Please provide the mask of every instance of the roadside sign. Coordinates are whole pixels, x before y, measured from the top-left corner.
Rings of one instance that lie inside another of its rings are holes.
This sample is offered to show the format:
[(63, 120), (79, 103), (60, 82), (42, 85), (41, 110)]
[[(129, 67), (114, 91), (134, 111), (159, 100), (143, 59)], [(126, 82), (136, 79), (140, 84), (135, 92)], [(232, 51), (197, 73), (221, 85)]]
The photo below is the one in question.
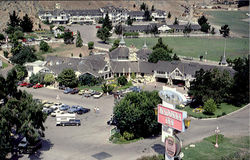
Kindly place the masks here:
[(170, 136), (166, 139), (165, 144), (165, 148), (166, 152), (169, 157), (174, 157), (176, 152), (176, 148), (175, 139), (174, 137), (170, 137)]
[(164, 125), (166, 125), (170, 127), (179, 131), (184, 132), (185, 130), (185, 126), (184, 119), (187, 118), (187, 112), (178, 110), (163, 106), (164, 105), (159, 104), (158, 107), (158, 123), (160, 123)]

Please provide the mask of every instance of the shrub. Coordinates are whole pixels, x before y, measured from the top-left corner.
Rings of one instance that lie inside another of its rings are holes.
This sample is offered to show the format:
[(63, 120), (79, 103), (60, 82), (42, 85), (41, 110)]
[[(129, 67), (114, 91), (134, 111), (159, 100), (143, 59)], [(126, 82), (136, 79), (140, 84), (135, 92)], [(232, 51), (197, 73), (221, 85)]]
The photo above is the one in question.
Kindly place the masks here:
[(139, 160), (164, 160), (165, 159), (164, 155), (160, 154), (159, 155), (147, 156), (141, 156), (143, 157), (136, 159)]
[(123, 133), (123, 137), (127, 140), (131, 140), (134, 139), (134, 134), (132, 133), (130, 133), (126, 131)]
[(4, 57), (8, 58), (9, 53), (7, 52), (9, 51), (4, 51)]
[(117, 81), (119, 85), (123, 85), (122, 86), (127, 84), (128, 82), (125, 76), (122, 76), (118, 78)]
[(94, 42), (90, 41), (92, 42), (88, 42), (88, 49), (94, 49)]
[(50, 48), (47, 42), (46, 42), (42, 40), (40, 43), (40, 50), (44, 52), (48, 52), (49, 48)]
[[(213, 144), (217, 143), (216, 142), (216, 134), (214, 135), (206, 138), (203, 140), (206, 140), (212, 143)], [(221, 144), (224, 140), (224, 135), (220, 134), (218, 134), (218, 144)]]
[(204, 109), (205, 113), (210, 114), (214, 114), (215, 110), (216, 112), (217, 106), (213, 99), (208, 99), (204, 104)]

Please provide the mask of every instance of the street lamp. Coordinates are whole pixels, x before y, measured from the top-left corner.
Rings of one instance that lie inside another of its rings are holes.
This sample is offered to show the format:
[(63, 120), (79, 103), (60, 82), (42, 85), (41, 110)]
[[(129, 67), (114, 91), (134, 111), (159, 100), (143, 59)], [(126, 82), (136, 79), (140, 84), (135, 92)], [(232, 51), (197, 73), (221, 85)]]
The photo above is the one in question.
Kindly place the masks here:
[(215, 129), (216, 137), (216, 142), (215, 147), (218, 148), (219, 147), (218, 144), (218, 134), (220, 131), (218, 125), (216, 131)]

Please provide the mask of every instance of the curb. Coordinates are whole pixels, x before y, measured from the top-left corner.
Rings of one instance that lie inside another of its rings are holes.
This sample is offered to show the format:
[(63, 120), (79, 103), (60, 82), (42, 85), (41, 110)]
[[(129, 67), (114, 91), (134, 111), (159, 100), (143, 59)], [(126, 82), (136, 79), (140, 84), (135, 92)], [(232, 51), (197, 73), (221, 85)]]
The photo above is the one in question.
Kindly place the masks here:
[(202, 119), (191, 117), (191, 119), (198, 120), (214, 120), (226, 117), (227, 116), (229, 116), (242, 110), (250, 106), (250, 103), (245, 106), (235, 111), (223, 116), (216, 118), (200, 118)]

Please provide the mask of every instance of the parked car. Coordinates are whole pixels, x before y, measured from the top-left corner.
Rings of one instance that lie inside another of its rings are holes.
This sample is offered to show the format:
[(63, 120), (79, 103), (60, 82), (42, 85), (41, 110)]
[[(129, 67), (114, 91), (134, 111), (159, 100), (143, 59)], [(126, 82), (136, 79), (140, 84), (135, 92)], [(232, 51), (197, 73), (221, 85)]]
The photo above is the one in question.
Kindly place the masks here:
[(58, 108), (62, 111), (65, 111), (69, 109), (71, 107), (68, 105), (63, 105), (60, 107)]
[(87, 91), (83, 89), (84, 90), (81, 90), (77, 93), (80, 95), (82, 95)]
[(29, 83), (25, 86), (28, 88), (30, 88), (34, 86), (34, 84), (30, 83)]
[(71, 90), (73, 91), (69, 92), (72, 94), (77, 94), (79, 91), (79, 89), (75, 88)]
[(179, 83), (178, 86), (179, 87), (183, 87), (185, 85), (183, 83)]
[(81, 123), (80, 119), (71, 119), (68, 121), (62, 121), (58, 124), (56, 125), (63, 126), (80, 126), (81, 124)]
[(87, 98), (91, 97), (91, 93), (85, 93), (84, 92), (83, 97), (87, 97)]
[(73, 89), (69, 88), (67, 88), (64, 90), (64, 94), (66, 94), (71, 93)]
[(20, 87), (23, 87), (28, 85), (28, 83), (26, 82), (24, 82), (20, 84)]
[(117, 121), (113, 118), (111, 118), (108, 122), (107, 120), (107, 124), (110, 125), (116, 125), (117, 123)]
[(55, 110), (62, 106), (63, 104), (59, 102), (57, 103), (56, 103), (49, 108), (53, 108)]
[(34, 89), (41, 88), (44, 86), (41, 84), (37, 84), (33, 86)]
[(97, 92), (92, 96), (97, 99), (98, 98), (99, 98), (104, 94), (101, 92)]
[(65, 112), (58, 109), (54, 111), (51, 113), (52, 118), (53, 117), (56, 117), (57, 114), (64, 114)]
[(60, 91), (61, 90), (65, 90), (66, 87), (63, 85), (61, 86), (59, 86)]
[(81, 107), (79, 108), (78, 109), (76, 113), (78, 114), (82, 114), (86, 113), (90, 111), (90, 109)]
[(49, 114), (50, 114), (54, 111), (53, 110), (52, 108), (44, 108), (43, 107), (42, 112)]
[(96, 26), (97, 29), (101, 28), (101, 26)]
[(78, 106), (74, 106), (74, 104), (68, 111), (68, 113), (76, 113), (78, 110)]

